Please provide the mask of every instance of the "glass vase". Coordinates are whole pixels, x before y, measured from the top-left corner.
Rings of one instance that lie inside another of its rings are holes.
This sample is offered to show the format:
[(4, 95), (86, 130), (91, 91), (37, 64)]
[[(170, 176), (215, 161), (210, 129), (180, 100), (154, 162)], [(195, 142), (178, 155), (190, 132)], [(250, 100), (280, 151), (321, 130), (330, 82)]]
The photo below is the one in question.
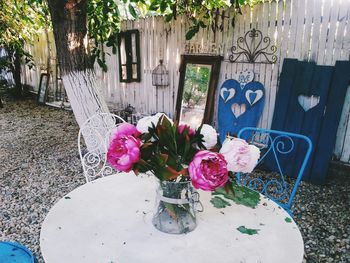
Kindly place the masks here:
[(154, 226), (160, 231), (171, 234), (184, 234), (193, 231), (196, 227), (196, 210), (195, 206), (199, 201), (199, 195), (192, 186), (190, 181), (183, 182), (161, 181), (157, 190), (156, 207), (152, 221)]

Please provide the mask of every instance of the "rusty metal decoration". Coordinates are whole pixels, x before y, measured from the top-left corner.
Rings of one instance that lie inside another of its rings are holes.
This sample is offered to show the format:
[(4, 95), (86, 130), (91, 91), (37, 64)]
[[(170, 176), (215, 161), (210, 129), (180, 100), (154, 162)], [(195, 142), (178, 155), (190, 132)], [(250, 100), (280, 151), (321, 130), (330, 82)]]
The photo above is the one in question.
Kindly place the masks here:
[[(237, 46), (232, 46), (231, 49), (232, 54), (228, 57), (230, 62), (251, 63), (274, 64), (277, 60), (276, 52), (278, 48), (274, 45), (270, 45), (271, 41), (270, 37), (263, 36), (261, 31), (254, 28), (245, 33), (244, 37), (239, 37), (237, 41)], [(239, 61), (237, 60), (243, 56), (243, 59)]]
[(162, 87), (169, 86), (169, 71), (168, 71), (163, 63), (163, 59), (159, 60), (159, 64), (152, 72), (152, 85), (158, 87)]

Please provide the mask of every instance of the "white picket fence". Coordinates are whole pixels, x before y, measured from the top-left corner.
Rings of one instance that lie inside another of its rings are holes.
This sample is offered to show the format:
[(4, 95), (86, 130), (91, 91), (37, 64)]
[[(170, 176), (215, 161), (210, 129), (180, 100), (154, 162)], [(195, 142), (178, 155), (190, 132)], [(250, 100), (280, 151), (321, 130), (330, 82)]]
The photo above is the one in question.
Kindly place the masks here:
[[(115, 108), (121, 108), (130, 104), (136, 107), (137, 111), (144, 113), (152, 113), (162, 111), (172, 116), (176, 102), (179, 74), (180, 55), (185, 52), (185, 44), (198, 44), (202, 47), (212, 42), (221, 47), (221, 53), (224, 57), (221, 67), (219, 79), (219, 87), (227, 78), (232, 78), (237, 72), (247, 69), (255, 71), (255, 79), (264, 84), (266, 91), (265, 107), (258, 127), (268, 128), (271, 126), (279, 77), (284, 58), (295, 58), (301, 60), (314, 61), (319, 65), (334, 65), (336, 60), (349, 60), (350, 50), (350, 0), (279, 0), (257, 5), (253, 8), (247, 7), (242, 8), (243, 15), (236, 16), (234, 29), (231, 24), (232, 11), (226, 13), (231, 19), (225, 19), (223, 31), (212, 32), (211, 28), (203, 29), (190, 41), (185, 41), (185, 35), (190, 25), (186, 19), (180, 17), (175, 21), (167, 24), (162, 17), (152, 17), (135, 20), (128, 20), (123, 23), (123, 30), (136, 29), (140, 30), (141, 72), (141, 83), (119, 83), (118, 57), (113, 55), (107, 57), (109, 70), (106, 74), (97, 68), (97, 74), (101, 89), (108, 103)], [(230, 47), (237, 44), (237, 39), (251, 28), (259, 29), (265, 36), (269, 36), (277, 47), (277, 64), (265, 64), (229, 63)], [(342, 161), (350, 163), (350, 88), (349, 88), (340, 123), (334, 153)], [(151, 72), (159, 64), (159, 59), (163, 59), (170, 75), (170, 86), (163, 88), (157, 88), (152, 85)], [(47, 52), (36, 48), (36, 53)], [(33, 75), (26, 72), (26, 79)]]

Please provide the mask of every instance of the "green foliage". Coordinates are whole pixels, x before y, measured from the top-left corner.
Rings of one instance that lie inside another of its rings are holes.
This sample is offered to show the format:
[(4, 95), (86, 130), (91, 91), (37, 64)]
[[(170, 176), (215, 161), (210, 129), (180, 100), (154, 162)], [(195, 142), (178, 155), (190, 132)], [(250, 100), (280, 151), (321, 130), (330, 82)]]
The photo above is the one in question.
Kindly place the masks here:
[(0, 1), (0, 47), (5, 49), (7, 55), (0, 58), (0, 71), (2, 70), (7, 71), (12, 73), (15, 81), (18, 95), (19, 97), (21, 94), (21, 82), (20, 78), (21, 62), (23, 62), (31, 68), (34, 66), (33, 58), (25, 49), (25, 44), (30, 44), (40, 28), (45, 25), (45, 18), (48, 12), (46, 6), (38, 1), (28, 0), (7, 0), (5, 1)]
[(245, 227), (245, 226), (241, 226), (237, 228), (238, 231), (244, 234), (252, 235), (257, 234), (258, 234), (259, 229), (251, 229)]
[(22, 47), (24, 42), (30, 42), (39, 29), (44, 25), (45, 21), (45, 16), (47, 12), (46, 6), (38, 4), (36, 1), (30, 0), (8, 0), (4, 1), (0, 1), (0, 46), (13, 46), (14, 48), (18, 48)]
[(185, 128), (180, 134), (177, 123), (172, 124), (167, 118), (163, 116), (159, 120), (158, 124), (149, 129), (149, 133), (143, 134), (141, 138), (144, 142), (141, 148), (141, 159), (138, 163), (134, 165), (134, 172), (145, 172), (150, 171), (161, 180), (173, 180), (181, 176), (185, 179), (188, 175), (187, 166), (192, 161), (193, 157), (198, 150), (195, 145), (199, 145), (202, 140), (203, 136), (198, 133), (194, 134), (190, 134), (188, 128)]
[[(167, 23), (175, 19), (180, 15), (185, 15), (191, 21), (191, 25), (186, 35), (187, 40), (191, 39), (199, 32), (200, 28), (205, 28), (214, 22), (216, 13), (220, 9), (226, 9), (233, 5), (234, 1), (226, 0), (196, 0), (192, 1), (182, 0), (123, 0), (118, 6), (114, 0), (88, 0), (88, 30), (89, 38), (94, 40), (94, 45), (91, 50), (92, 60), (97, 62), (104, 71), (107, 71), (105, 55), (110, 55), (103, 50), (103, 45), (111, 47), (114, 55), (117, 50), (117, 35), (120, 29), (121, 15), (120, 9), (122, 9), (136, 19), (141, 16), (154, 15), (156, 14), (164, 16)], [(239, 0), (240, 5), (248, 5), (252, 6), (265, 0)]]
[[(153, 13), (164, 15), (167, 22), (177, 18), (177, 16), (181, 15), (185, 15), (191, 22), (191, 26), (186, 34), (186, 39), (189, 40), (195, 35), (199, 32), (200, 28), (204, 28), (209, 26), (215, 23), (215, 19), (218, 11), (220, 10), (224, 10), (232, 6), (234, 7), (236, 12), (240, 12), (239, 6), (236, 6), (236, 1), (232, 0), (196, 0), (192, 1), (182, 0), (159, 0), (137, 1), (137, 0), (132, 2), (138, 2), (137, 6), (138, 6), (140, 11), (143, 11), (143, 15), (155, 14)], [(264, 2), (264, 0), (239, 0), (239, 5), (248, 5), (253, 6), (259, 3)]]
[[(97, 62), (100, 67), (107, 72), (106, 55), (111, 55), (105, 51), (104, 46), (111, 47), (113, 55), (117, 52), (117, 38), (120, 26), (122, 16), (120, 11), (126, 12), (136, 19), (141, 16), (159, 14), (164, 15), (166, 21), (170, 21), (177, 18), (180, 15), (185, 15), (191, 21), (191, 25), (186, 35), (186, 39), (191, 39), (201, 28), (205, 28), (213, 23), (216, 12), (220, 9), (225, 9), (231, 6), (236, 1), (222, 0), (196, 0), (192, 1), (182, 0), (124, 0), (118, 4), (113, 0), (88, 0), (87, 11), (88, 20), (87, 24), (88, 34), (90, 41), (91, 58), (93, 62)], [(51, 25), (46, 1), (40, 0), (7, 0), (0, 2), (0, 46), (6, 46), (15, 47), (16, 50), (20, 49), (24, 50), (24, 43), (29, 43), (42, 26), (50, 27)], [(238, 0), (241, 5), (245, 4), (254, 5), (264, 0)], [(22, 53), (29, 60), (31, 58)]]
[(292, 219), (288, 217), (286, 217), (285, 220), (287, 223), (291, 223), (292, 221)]
[(218, 196), (213, 197), (210, 201), (212, 203), (214, 207), (219, 208), (224, 208), (228, 206), (232, 206), (231, 205), (229, 202)]
[(237, 185), (235, 182), (229, 182), (224, 186), (226, 187), (218, 188), (211, 194), (215, 197), (216, 196), (222, 196), (237, 203), (248, 207), (254, 208), (259, 204), (260, 200), (260, 194), (246, 187)]
[(205, 103), (205, 98), (206, 100), (210, 73), (210, 68), (203, 66), (187, 65), (184, 89), (183, 99), (187, 106), (188, 107), (193, 107), (196, 105), (200, 105), (201, 103)]
[(106, 58), (106, 54), (110, 55), (104, 51), (103, 45), (105, 45), (112, 48), (112, 52), (114, 55), (117, 51), (118, 42), (117, 44), (118, 33), (120, 26), (120, 14), (118, 6), (114, 0), (89, 0), (87, 9), (88, 21), (88, 34), (89, 38), (93, 41), (91, 48), (91, 56), (92, 62), (96, 61), (103, 71), (107, 72)]

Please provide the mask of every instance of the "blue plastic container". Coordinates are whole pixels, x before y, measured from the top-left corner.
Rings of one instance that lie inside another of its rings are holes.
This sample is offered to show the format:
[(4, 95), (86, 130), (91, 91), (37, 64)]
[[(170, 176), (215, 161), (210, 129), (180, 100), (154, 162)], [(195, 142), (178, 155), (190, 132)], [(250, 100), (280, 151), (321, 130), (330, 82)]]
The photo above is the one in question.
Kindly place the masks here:
[(30, 250), (18, 243), (12, 242), (0, 242), (0, 263), (36, 263), (37, 261), (33, 254)]

